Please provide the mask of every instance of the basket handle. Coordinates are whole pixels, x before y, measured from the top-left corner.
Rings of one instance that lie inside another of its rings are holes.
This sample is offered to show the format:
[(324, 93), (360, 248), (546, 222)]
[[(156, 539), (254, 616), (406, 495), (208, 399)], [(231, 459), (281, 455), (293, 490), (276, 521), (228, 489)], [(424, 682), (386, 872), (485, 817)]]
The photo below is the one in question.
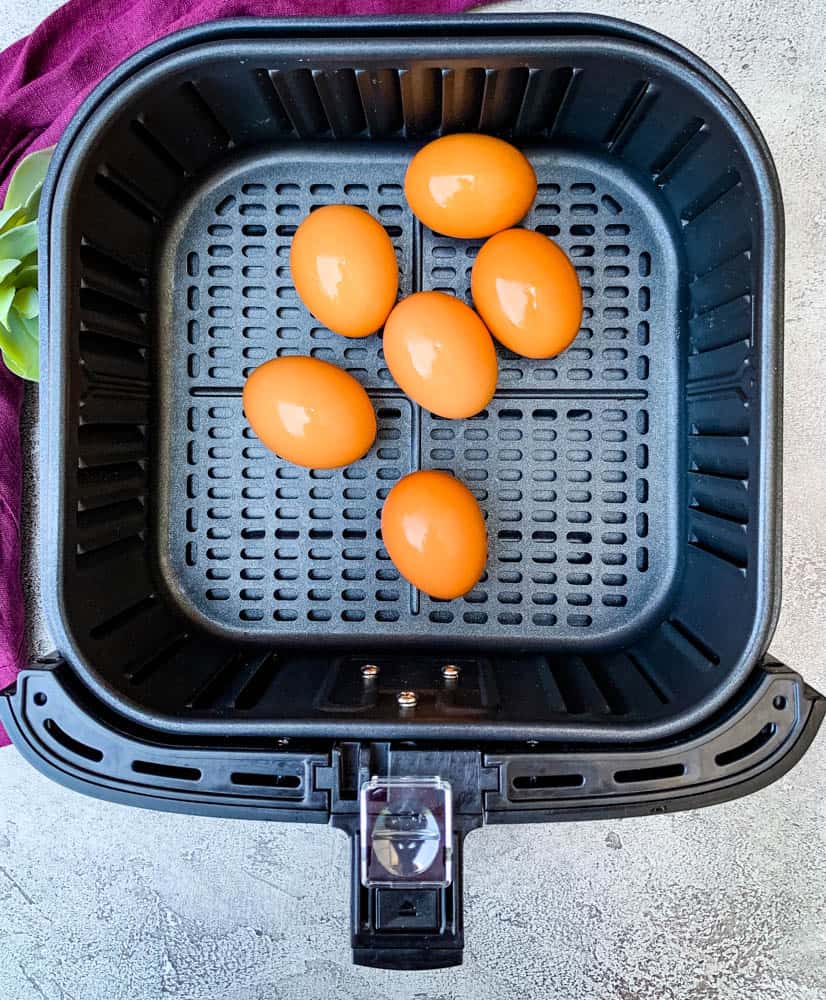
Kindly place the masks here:
[(453, 831), (453, 875), (451, 883), (445, 887), (367, 887), (362, 884), (360, 873), (360, 835), (355, 831), (352, 837), (351, 913), (352, 952), (355, 965), (400, 971), (421, 971), (461, 965), (464, 945), (462, 894), (462, 851), (464, 831)]
[(354, 964), (394, 970), (428, 970), (462, 965), (463, 945), (463, 845), (466, 834), (483, 824), (481, 760), (478, 750), (463, 748), (433, 751), (417, 748), (394, 748), (384, 742), (366, 745), (341, 743), (334, 749), (330, 780), (331, 823), (351, 836), (351, 939)]

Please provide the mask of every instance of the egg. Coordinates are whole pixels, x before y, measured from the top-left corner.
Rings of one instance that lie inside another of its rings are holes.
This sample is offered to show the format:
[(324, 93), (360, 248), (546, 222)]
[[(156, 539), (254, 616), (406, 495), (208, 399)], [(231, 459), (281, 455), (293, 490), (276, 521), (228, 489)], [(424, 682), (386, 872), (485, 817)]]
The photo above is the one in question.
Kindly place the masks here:
[(503, 140), (480, 134), (453, 134), (436, 139), (419, 150), (408, 166), (405, 179), (405, 193), (409, 206), (419, 220), (438, 233), (459, 238), (475, 238), (487, 236), (517, 224), (528, 212), (537, 190), (537, 181), (533, 168), (521, 151)]
[(362, 457), (370, 448), (376, 438), (376, 417), (369, 398), (363, 387), (349, 374), (329, 363), (309, 357), (291, 356), (268, 361), (253, 371), (245, 383), (243, 394), (243, 406), (249, 424), (263, 444), (284, 459), (297, 465), (319, 469), (333, 468), (347, 465)]
[(471, 284), (474, 306), (495, 338), (516, 354), (531, 358), (550, 358), (565, 350), (575, 338), (582, 322), (582, 294), (577, 274), (571, 262), (561, 248), (541, 233), (522, 229), (510, 229), (495, 235), (482, 246), (472, 267)]
[(407, 395), (434, 414), (455, 419), (470, 417), (483, 409), (490, 401), (495, 391), (498, 373), (496, 351), (489, 332), (474, 311), (458, 299), (442, 292), (424, 291), (408, 296), (393, 309), (385, 325), (383, 343), (385, 361), (394, 379)]
[(403, 577), (420, 590), (436, 598), (449, 599), (458, 597), (472, 589), (484, 572), (487, 554), (487, 542), (484, 518), (475, 498), (461, 482), (448, 473), (437, 471), (419, 471), (404, 477), (391, 490), (384, 504), (381, 517), (381, 528), (383, 543), (392, 561)]
[(322, 207), (311, 213), (299, 226), (293, 237), (290, 255), (290, 269), (296, 292), (309, 311), (330, 330), (348, 337), (365, 337), (381, 327), (396, 301), (398, 290), (398, 267), (393, 245), (384, 228), (366, 212), (354, 206), (335, 205)]

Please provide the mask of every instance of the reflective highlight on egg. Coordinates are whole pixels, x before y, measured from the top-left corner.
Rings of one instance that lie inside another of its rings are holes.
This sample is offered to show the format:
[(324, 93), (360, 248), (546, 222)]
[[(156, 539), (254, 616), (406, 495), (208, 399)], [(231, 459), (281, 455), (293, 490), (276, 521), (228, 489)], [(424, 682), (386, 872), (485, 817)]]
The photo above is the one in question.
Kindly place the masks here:
[(311, 213), (299, 226), (293, 237), (290, 256), (290, 269), (296, 292), (309, 311), (329, 329), (348, 337), (363, 337), (381, 328), (396, 300), (398, 291), (398, 266), (392, 242), (383, 227), (365, 211), (354, 206), (335, 205), (322, 207)]
[(461, 482), (447, 473), (436, 471), (419, 471), (406, 476), (397, 483), (386, 499), (381, 516), (382, 539), (390, 558), (403, 577), (416, 587), (433, 597), (447, 600), (459, 597), (473, 588), (484, 572), (487, 555), (487, 542), (484, 518), (475, 498)]
[(489, 332), (474, 311), (455, 297), (440, 292), (428, 291), (409, 296), (395, 307), (385, 325), (383, 344), (385, 360), (394, 379), (407, 395), (434, 414), (453, 419), (470, 417), (484, 409), (494, 394), (498, 376), (496, 352)]
[(518, 223), (528, 211), (537, 192), (537, 182), (533, 168), (521, 151), (500, 139), (480, 134), (455, 134), (442, 137), (426, 145), (415, 155), (408, 168), (405, 179), (405, 195), (412, 211), (423, 223), (438, 233), (459, 238), (476, 238), (490, 235)]
[(323, 469), (347, 465), (362, 457), (371, 448), (376, 436), (376, 422), (374, 410), (365, 390), (352, 376), (333, 365), (314, 358), (293, 356), (267, 361), (249, 376), (243, 390), (244, 411), (251, 427), (264, 445), (289, 462), (305, 467)]
[(582, 294), (577, 274), (571, 262), (559, 246), (542, 234), (525, 229), (510, 229), (493, 236), (482, 246), (473, 265), (471, 283), (474, 306), (495, 338), (515, 353), (531, 358), (550, 358), (564, 350), (574, 341), (582, 321)]

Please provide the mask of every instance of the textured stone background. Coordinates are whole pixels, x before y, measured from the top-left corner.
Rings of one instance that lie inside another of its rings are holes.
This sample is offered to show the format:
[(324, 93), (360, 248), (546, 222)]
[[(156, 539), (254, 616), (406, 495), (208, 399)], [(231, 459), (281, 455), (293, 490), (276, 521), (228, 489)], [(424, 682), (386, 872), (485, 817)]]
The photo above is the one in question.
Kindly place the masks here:
[[(105, 804), (66, 791), (37, 774), (11, 750), (0, 751), (0, 996), (13, 1000), (185, 1000), (279, 1000), (283, 998), (408, 998), (412, 1000), (552, 998), (556, 1000), (707, 1000), (814, 1000), (826, 997), (826, 796), (823, 791), (826, 738), (822, 735), (789, 776), (753, 797), (700, 812), (646, 819), (535, 827), (489, 828), (469, 839), (466, 866), (466, 960), (463, 969), (429, 974), (395, 974), (351, 968), (348, 945), (347, 846), (343, 836), (327, 829), (180, 817)], [(822, 277), (826, 243), (826, 74), (823, 45), (823, 1), (731, 0), (678, 5), (669, 0), (560, 3), (518, 2), (501, 5), (508, 10), (587, 9), (631, 18), (669, 34), (701, 54), (733, 84), (754, 113), (775, 155), (784, 189), (787, 229), (784, 609), (772, 650), (825, 691), (824, 628), (826, 618), (826, 449), (821, 400), (826, 377), (826, 311)], [(30, 30), (53, 6), (50, 0), (0, 0), (0, 46)], [(32, 594), (33, 643), (47, 649)], [(36, 449), (32, 399), (25, 422)]]

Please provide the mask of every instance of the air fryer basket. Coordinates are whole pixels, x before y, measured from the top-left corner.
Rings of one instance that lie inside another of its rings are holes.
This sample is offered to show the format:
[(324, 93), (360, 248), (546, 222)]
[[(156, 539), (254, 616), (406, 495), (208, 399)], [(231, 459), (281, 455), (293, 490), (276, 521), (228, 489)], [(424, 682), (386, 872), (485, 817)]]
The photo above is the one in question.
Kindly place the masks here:
[[(46, 422), (53, 442), (46, 470), (47, 588), (59, 643), (92, 688), (125, 714), (171, 718), (182, 728), (286, 733), (297, 716), (355, 736), (396, 713), (392, 696), (356, 713), (336, 678), (355, 656), (410, 661), (450, 655), (467, 658), (482, 690), (481, 714), (440, 713), (429, 699), (406, 726), (435, 725), (454, 732), (513, 725), (584, 738), (650, 738), (708, 714), (747, 676), (766, 646), (776, 614), (777, 381), (779, 369), (780, 205), (772, 166), (752, 126), (717, 87), (651, 45), (583, 31), (504, 39), (396, 37), (389, 33), (343, 46), (340, 39), (236, 36), (182, 46), (107, 89), (76, 131), (55, 181), (51, 230)], [(403, 398), (384, 367), (379, 336), (355, 343), (329, 334), (300, 306), (288, 275), (289, 235), (312, 205), (342, 201), (366, 205), (387, 225), (398, 251), (403, 291), (440, 286), (466, 297), (475, 243), (436, 237), (413, 220), (400, 191), (406, 160), (422, 140), (467, 127), (508, 135), (532, 156), (541, 186), (528, 224), (558, 239), (578, 265), (586, 299), (584, 326), (570, 351), (547, 363), (502, 353), (500, 389), (488, 411), (465, 423), (438, 420)], [(366, 384), (381, 422), (377, 450), (340, 472), (302, 472), (265, 453), (244, 421), (240, 397), (244, 375), (267, 357), (301, 352), (338, 362)], [(394, 480), (416, 467), (449, 468), (475, 489), (489, 517), (491, 558), (486, 579), (463, 600), (443, 603), (416, 593), (397, 577), (378, 536), (380, 503)], [(247, 671), (258, 680), (244, 712), (227, 712), (226, 692)]]
[[(782, 209), (774, 168), (754, 122), (727, 86), (690, 54), (644, 30), (597, 17), (468, 18), (433, 21), (221, 22), (159, 42), (109, 78), (83, 106), (55, 156), (41, 215), (43, 235), (43, 582), (68, 715), (58, 723), (58, 697), (29, 704), (30, 717), (60, 743), (64, 760), (101, 763), (99, 725), (145, 745), (129, 779), (198, 808), (196, 787), (230, 750), (263, 753), (277, 774), (265, 783), (260, 759), (216, 779), (209, 793), (225, 813), (268, 804), (303, 819), (333, 816), (352, 833), (357, 777), (371, 773), (440, 774), (468, 793), (457, 813), (460, 834), (488, 817), (549, 816), (550, 799), (605, 802), (624, 783), (640, 793), (679, 785), (734, 774), (752, 754), (801, 753), (820, 711), (794, 675), (761, 667), (780, 601), (778, 512), (782, 319)], [(443, 421), (413, 405), (396, 387), (383, 363), (380, 337), (347, 341), (322, 328), (298, 302), (289, 273), (289, 241), (299, 220), (317, 204), (362, 204), (385, 225), (397, 249), (403, 293), (437, 287), (469, 300), (469, 271), (480, 242), (442, 238), (414, 221), (402, 194), (405, 164), (423, 141), (459, 129), (499, 134), (522, 146), (536, 168), (540, 191), (525, 224), (558, 240), (576, 264), (585, 296), (584, 325), (571, 349), (551, 361), (530, 361), (500, 349), (500, 388), (487, 411), (468, 421)], [(367, 389), (378, 412), (377, 448), (353, 467), (327, 472), (298, 470), (261, 448), (244, 419), (240, 393), (246, 374), (267, 358), (299, 352), (346, 367)], [(380, 543), (379, 508), (394, 480), (416, 468), (447, 468), (474, 489), (487, 516), (491, 555), (486, 576), (465, 599), (443, 603), (416, 592), (399, 578)], [(439, 903), (448, 965), (461, 938), (459, 878)], [(355, 882), (354, 910), (373, 964), (379, 901)], [(587, 755), (560, 777), (550, 756), (525, 758), (526, 741), (556, 741)], [(639, 778), (660, 740), (681, 748), (717, 746)], [(761, 738), (730, 758), (715, 740), (752, 730), (759, 713)], [(189, 763), (146, 763), (150, 746), (188, 754)], [(304, 753), (284, 750), (273, 766), (272, 740), (310, 740)], [(393, 749), (399, 738), (440, 742), (440, 752)], [(417, 696), (416, 709), (400, 713), (396, 695), (405, 688)], [(441, 678), (446, 661), (460, 667), (459, 684)], [(365, 681), (361, 667), (378, 665), (378, 680)]]

